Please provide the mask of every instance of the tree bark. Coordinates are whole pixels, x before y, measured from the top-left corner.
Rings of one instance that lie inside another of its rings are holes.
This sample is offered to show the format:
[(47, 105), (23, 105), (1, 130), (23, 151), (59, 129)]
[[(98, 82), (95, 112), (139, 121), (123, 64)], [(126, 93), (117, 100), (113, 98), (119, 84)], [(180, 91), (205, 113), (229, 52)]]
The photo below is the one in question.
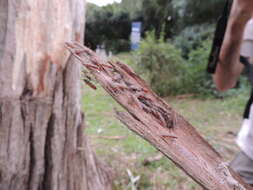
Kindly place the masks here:
[(76, 40), (80, 42), (83, 40), (85, 11), (85, 1), (79, 0), (46, 0), (40, 1), (32, 0), (0, 0), (0, 7), (0, 190), (80, 190), (111, 189), (111, 176), (103, 165), (96, 158), (90, 148), (84, 133), (84, 117), (80, 109), (80, 84), (79, 79), (80, 69), (64, 46), (65, 41)]
[(117, 118), (130, 129), (148, 141), (166, 156), (172, 160), (176, 164), (198, 183), (203, 187), (210, 190), (252, 190), (253, 188), (243, 182), (241, 178), (225, 164), (222, 158), (198, 133), (182, 116), (177, 113), (164, 101), (153, 92), (138, 75), (135, 74), (131, 68), (124, 64), (119, 62), (115, 63), (101, 61), (91, 50), (76, 43), (67, 43), (68, 48), (82, 63), (108, 93), (120, 104), (128, 111), (126, 112), (116, 112)]

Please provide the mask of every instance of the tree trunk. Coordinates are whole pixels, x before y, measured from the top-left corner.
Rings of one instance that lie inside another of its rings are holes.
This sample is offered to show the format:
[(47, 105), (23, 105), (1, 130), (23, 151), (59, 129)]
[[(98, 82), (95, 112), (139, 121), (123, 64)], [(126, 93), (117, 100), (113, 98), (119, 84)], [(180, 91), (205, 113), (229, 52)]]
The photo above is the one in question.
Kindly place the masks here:
[(225, 164), (222, 158), (198, 133), (182, 116), (177, 113), (164, 101), (153, 92), (139, 76), (135, 74), (131, 68), (124, 64), (119, 62), (115, 63), (101, 61), (91, 50), (76, 43), (66, 43), (69, 50), (77, 57), (96, 79), (107, 92), (120, 104), (129, 112), (116, 112), (117, 118), (125, 124), (130, 129), (149, 142), (181, 168), (193, 179), (203, 187), (210, 190), (252, 190), (253, 188), (243, 182), (241, 178)]
[(80, 97), (79, 66), (64, 47), (64, 42), (72, 40), (83, 41), (85, 1), (79, 0), (0, 0), (0, 7), (0, 190), (81, 190), (110, 189), (110, 176), (100, 162), (96, 159), (87, 142), (84, 132), (84, 117), (80, 109)]

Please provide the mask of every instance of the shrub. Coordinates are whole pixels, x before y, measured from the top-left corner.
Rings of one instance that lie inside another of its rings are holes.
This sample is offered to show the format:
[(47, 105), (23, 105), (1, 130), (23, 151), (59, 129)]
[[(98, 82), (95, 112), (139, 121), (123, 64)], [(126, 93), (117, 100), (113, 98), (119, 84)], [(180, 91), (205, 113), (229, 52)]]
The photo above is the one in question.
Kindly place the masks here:
[(163, 34), (161, 34), (160, 38), (156, 39), (154, 30), (146, 33), (145, 39), (141, 41), (139, 49), (136, 54), (137, 64), (138, 69), (145, 75), (150, 83), (153, 90), (162, 96), (169, 95), (174, 95), (179, 93), (179, 89), (183, 73), (183, 67), (184, 61), (181, 57), (181, 52), (177, 49), (171, 44), (167, 43), (164, 39)]
[(185, 72), (184, 78), (183, 80), (185, 85), (184, 89), (184, 93), (190, 93), (198, 95), (202, 95), (207, 96), (216, 93), (215, 87), (213, 82), (212, 79), (211, 75), (206, 72), (207, 61), (209, 56), (211, 45), (211, 41), (209, 40), (204, 40), (199, 46), (199, 47), (189, 52), (189, 58), (186, 63), (184, 68)]
[(181, 56), (181, 51), (171, 44), (164, 40), (163, 35), (157, 40), (153, 31), (146, 33), (145, 39), (141, 41), (140, 48), (135, 54), (137, 62), (137, 68), (149, 82), (153, 90), (162, 96), (185, 94), (192, 94), (203, 97), (216, 97), (220, 98), (237, 94), (246, 88), (248, 88), (245, 78), (241, 77), (240, 85), (235, 89), (230, 90), (224, 93), (217, 92), (211, 75), (206, 72), (207, 63), (211, 47), (211, 41), (209, 38), (203, 41), (199, 42), (198, 47), (188, 52), (188, 59), (183, 59)]
[(207, 40), (213, 37), (214, 28), (213, 25), (204, 24), (202, 25), (195, 25), (187, 27), (182, 31), (181, 30), (180, 34), (175, 37), (173, 41), (174, 41), (175, 46), (180, 49), (181, 49), (182, 53), (182, 56), (187, 59), (188, 59), (189, 55), (190, 52), (202, 46), (203, 41)]

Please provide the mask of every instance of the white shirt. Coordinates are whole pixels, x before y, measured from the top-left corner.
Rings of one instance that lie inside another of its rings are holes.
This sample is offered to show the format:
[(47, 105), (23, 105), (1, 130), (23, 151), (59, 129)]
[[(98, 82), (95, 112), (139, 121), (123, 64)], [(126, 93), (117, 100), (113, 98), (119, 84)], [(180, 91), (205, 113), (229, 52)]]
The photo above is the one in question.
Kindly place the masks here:
[(253, 57), (253, 19), (250, 19), (245, 28), (244, 34), (243, 37), (243, 41), (241, 47), (241, 52), (240, 52), (242, 56), (249, 57)]
[[(244, 119), (240, 130), (237, 137), (237, 143), (243, 152), (253, 160), (253, 104), (251, 104), (250, 109), (249, 117)], [(245, 30), (241, 47), (241, 55), (242, 55), (246, 57), (251, 58), (253, 57), (253, 19), (251, 19), (247, 24)]]
[(253, 103), (250, 108), (250, 111), (249, 118), (243, 120), (242, 126), (239, 133), (238, 134), (237, 139), (236, 141), (238, 145), (245, 154), (253, 160)]

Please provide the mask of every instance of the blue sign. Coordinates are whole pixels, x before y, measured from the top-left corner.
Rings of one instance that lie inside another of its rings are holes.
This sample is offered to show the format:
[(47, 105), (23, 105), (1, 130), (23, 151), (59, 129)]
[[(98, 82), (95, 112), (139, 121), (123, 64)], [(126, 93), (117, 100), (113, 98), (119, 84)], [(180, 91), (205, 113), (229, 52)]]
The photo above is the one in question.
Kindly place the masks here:
[(131, 50), (137, 50), (139, 48), (139, 44), (141, 39), (141, 24), (143, 23), (139, 22), (132, 22), (131, 40)]

